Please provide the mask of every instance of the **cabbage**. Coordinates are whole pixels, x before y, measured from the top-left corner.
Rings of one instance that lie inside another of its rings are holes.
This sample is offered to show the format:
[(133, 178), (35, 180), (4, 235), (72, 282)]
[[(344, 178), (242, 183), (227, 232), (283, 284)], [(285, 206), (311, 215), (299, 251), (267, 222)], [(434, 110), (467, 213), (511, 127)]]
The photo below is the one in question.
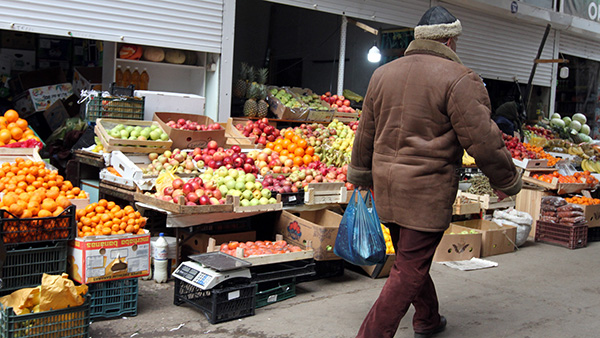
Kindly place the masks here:
[(556, 119), (554, 118), (560, 119), (561, 119), (561, 118), (560, 114), (556, 113), (553, 113), (551, 117), (551, 119)]
[(589, 136), (590, 132), (590, 128), (589, 125), (585, 124), (583, 124), (580, 131), (582, 133)]
[(582, 124), (578, 121), (577, 120), (573, 120), (569, 125), (570, 128), (578, 132), (581, 130)]
[(559, 118), (553, 118), (552, 120), (551, 118), (550, 124), (553, 126), (563, 128), (565, 127), (565, 121)]
[(586, 116), (580, 113), (577, 113), (572, 116), (572, 120), (577, 121), (581, 123), (581, 125), (584, 125), (587, 121), (587, 120)]

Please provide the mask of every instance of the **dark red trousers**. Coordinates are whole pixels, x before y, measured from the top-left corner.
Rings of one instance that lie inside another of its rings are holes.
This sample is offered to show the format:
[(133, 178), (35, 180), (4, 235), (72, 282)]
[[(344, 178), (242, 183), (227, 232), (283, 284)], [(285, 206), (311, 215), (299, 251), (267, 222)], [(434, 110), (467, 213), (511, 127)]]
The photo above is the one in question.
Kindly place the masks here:
[(438, 301), (434, 284), (429, 273), (434, 253), (443, 235), (443, 232), (424, 232), (408, 229), (392, 223), (385, 225), (390, 229), (390, 233), (396, 252), (396, 259), (389, 276), (378, 298), (366, 317), (360, 328), (357, 338), (381, 338), (394, 336), (401, 320), (408, 310), (411, 303), (415, 308), (415, 313), (413, 319), (413, 329), (418, 332), (435, 328), (439, 325), (440, 317), (438, 310)]

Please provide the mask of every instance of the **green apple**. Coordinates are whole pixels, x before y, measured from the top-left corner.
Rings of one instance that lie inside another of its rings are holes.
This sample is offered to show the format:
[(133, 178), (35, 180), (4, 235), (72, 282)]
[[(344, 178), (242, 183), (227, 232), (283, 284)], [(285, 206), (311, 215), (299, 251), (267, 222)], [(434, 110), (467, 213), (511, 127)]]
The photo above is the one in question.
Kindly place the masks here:
[(276, 204), (277, 202), (278, 201), (274, 198), (272, 197), (270, 198), (269, 199), (269, 204)]
[(150, 138), (153, 140), (159, 140), (161, 136), (161, 132), (158, 130), (154, 130), (150, 132)]
[(221, 185), (217, 188), (221, 191), (222, 195), (226, 195), (229, 189), (228, 189), (226, 185)]
[(232, 180), (226, 180), (225, 184), (228, 189), (236, 189), (236, 184), (235, 180), (231, 179)]
[(109, 135), (114, 138), (119, 138), (121, 137), (120, 130), (114, 129), (113, 129), (109, 131)]
[(267, 199), (271, 198), (271, 191), (268, 189), (267, 188), (263, 188), (261, 191), (261, 195), (265, 198)]
[(244, 182), (240, 181), (235, 181), (235, 189), (239, 190), (241, 191), (246, 190), (246, 186)]
[(242, 192), (242, 196), (244, 199), (249, 201), (250, 200), (253, 198), (253, 195), (251, 190), (245, 190)]
[(248, 182), (255, 182), (256, 178), (254, 175), (255, 174), (248, 173), (246, 174), (245, 175), (245, 181)]
[(253, 198), (254, 199), (250, 200), (250, 205), (253, 206), (259, 205), (260, 203), (259, 199)]
[(237, 178), (239, 175), (239, 171), (237, 169), (231, 168), (228, 172), (229, 176), (233, 178), (233, 179), (237, 179)]
[(143, 136), (147, 138), (147, 139), (150, 138), (150, 130), (149, 128), (145, 128), (140, 132), (140, 136)]
[(265, 205), (269, 203), (269, 200), (266, 198), (265, 197), (261, 197), (259, 200), (260, 205)]
[(169, 139), (169, 138), (168, 134), (164, 133), (162, 133), (160, 137), (160, 140), (163, 141), (168, 141)]
[(126, 130), (120, 130), (120, 138), (125, 139), (129, 138), (129, 132)]
[(260, 182), (255, 182), (254, 185), (254, 189), (256, 190), (260, 190), (258, 191), (262, 190), (263, 186), (262, 188), (262, 183)]
[(241, 205), (245, 207), (248, 206), (252, 205), (251, 204), (251, 201), (246, 199), (242, 199), (240, 202)]
[(132, 126), (126, 126), (125, 129), (126, 130), (130, 133), (134, 130), (134, 127)]

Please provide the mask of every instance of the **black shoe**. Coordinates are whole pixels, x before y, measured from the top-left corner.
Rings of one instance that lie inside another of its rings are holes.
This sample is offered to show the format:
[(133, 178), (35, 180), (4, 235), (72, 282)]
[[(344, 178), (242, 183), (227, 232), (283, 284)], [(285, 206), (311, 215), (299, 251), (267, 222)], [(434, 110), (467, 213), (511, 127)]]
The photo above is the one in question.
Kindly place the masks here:
[(444, 331), (446, 326), (447, 322), (446, 318), (444, 316), (440, 316), (440, 322), (439, 326), (433, 329), (421, 332), (415, 332), (414, 337), (417, 338), (428, 338), (432, 337), (437, 334)]

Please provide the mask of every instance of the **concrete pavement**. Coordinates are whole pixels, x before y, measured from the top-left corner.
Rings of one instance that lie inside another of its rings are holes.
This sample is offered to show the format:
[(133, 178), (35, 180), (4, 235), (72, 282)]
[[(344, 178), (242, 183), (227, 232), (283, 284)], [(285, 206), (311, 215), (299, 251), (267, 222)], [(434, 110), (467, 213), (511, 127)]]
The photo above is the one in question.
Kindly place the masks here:
[[(440, 301), (440, 310), (448, 319), (447, 330), (438, 337), (600, 337), (600, 242), (588, 243), (588, 247), (574, 250), (552, 245), (528, 241), (519, 251), (485, 258), (499, 263), (498, 267), (474, 271), (459, 271), (434, 262), (431, 275), (435, 281)], [(346, 269), (343, 276), (298, 284), (295, 297), (257, 309), (256, 315), (215, 325), (209, 323), (202, 312), (188, 305), (173, 306), (174, 281), (163, 284), (139, 280), (138, 316), (92, 322), (90, 329), (90, 337), (137, 337), (204, 337), (225, 338), (236, 337), (259, 338), (323, 337), (334, 338), (354, 337), (363, 319), (378, 295), (386, 279), (371, 279), (359, 271)], [(396, 338), (413, 337), (411, 308), (400, 324)]]

